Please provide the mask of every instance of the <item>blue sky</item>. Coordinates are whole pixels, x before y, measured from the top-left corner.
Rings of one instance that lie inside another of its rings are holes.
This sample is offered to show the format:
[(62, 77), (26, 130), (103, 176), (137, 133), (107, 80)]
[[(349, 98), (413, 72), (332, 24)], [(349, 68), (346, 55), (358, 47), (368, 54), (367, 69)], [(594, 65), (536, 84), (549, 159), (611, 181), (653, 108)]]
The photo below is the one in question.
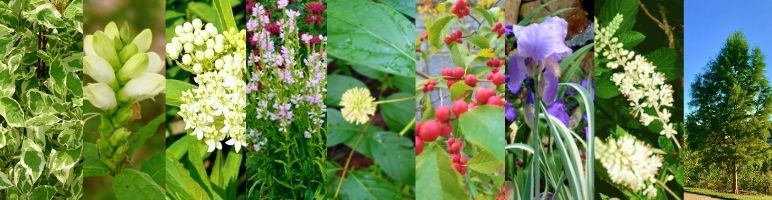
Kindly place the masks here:
[(687, 115), (690, 111), (687, 104), (690, 100), (690, 86), (697, 75), (702, 72), (708, 61), (716, 56), (730, 34), (738, 30), (743, 32), (751, 46), (759, 46), (764, 54), (767, 67), (765, 72), (768, 80), (772, 78), (772, 30), (772, 1), (744, 0), (729, 1), (721, 0), (685, 0), (684, 44), (685, 48), (684, 67), (684, 74), (685, 96), (684, 107)]

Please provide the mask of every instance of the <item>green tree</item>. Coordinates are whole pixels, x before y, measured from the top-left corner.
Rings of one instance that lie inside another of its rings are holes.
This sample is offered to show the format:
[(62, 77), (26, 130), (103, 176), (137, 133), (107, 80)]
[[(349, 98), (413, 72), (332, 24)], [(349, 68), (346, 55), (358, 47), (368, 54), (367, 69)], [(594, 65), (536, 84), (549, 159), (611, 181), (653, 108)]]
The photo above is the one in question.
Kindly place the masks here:
[(689, 104), (693, 111), (687, 116), (687, 143), (690, 148), (700, 152), (703, 167), (709, 167), (715, 165), (722, 167), (733, 174), (733, 188), (735, 193), (739, 192), (737, 173), (740, 168), (746, 166), (758, 166), (763, 164), (772, 157), (772, 149), (767, 142), (772, 124), (770, 117), (772, 113), (772, 92), (764, 75), (765, 65), (761, 50), (757, 47), (750, 51), (746, 37), (740, 32), (735, 32), (728, 39), (716, 58), (708, 63), (704, 72), (698, 76), (692, 86), (692, 99)]

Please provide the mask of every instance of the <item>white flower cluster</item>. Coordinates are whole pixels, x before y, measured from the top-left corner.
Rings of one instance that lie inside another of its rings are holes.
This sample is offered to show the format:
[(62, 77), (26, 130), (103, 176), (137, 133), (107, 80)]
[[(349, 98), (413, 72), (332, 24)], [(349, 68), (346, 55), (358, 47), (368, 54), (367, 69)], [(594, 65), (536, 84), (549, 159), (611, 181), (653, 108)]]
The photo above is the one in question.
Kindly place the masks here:
[(182, 92), (180, 110), (178, 114), (186, 121), (186, 129), (191, 130), (191, 134), (202, 140), (207, 144), (209, 152), (222, 148), (222, 141), (228, 139), (225, 143), (234, 146), (237, 152), (247, 144), (245, 129), (246, 84), (243, 78), (246, 71), (246, 59), (242, 56), (246, 54), (245, 39), (245, 31), (238, 32), (234, 29), (220, 34), (212, 24), (203, 25), (199, 18), (175, 28), (176, 36), (166, 45), (167, 54), (170, 60), (175, 61), (183, 68), (197, 75), (194, 79), (199, 87)]
[[(632, 115), (638, 117), (639, 121), (645, 126), (656, 120), (662, 124), (663, 128), (660, 134), (672, 139), (677, 132), (670, 122), (671, 113), (664, 107), (672, 107), (674, 102), (673, 97), (673, 89), (671, 85), (665, 83), (665, 75), (660, 72), (656, 72), (656, 67), (644, 57), (632, 51), (626, 50), (614, 35), (622, 21), (622, 15), (616, 15), (608, 26), (599, 29), (596, 25), (596, 31), (595, 40), (596, 50), (601, 52), (603, 56), (609, 60), (606, 66), (613, 70), (621, 67), (623, 70), (612, 75), (611, 79), (619, 88), (620, 93), (624, 95), (630, 103)], [(653, 112), (647, 112), (650, 108)]]
[(636, 192), (642, 192), (649, 197), (652, 198), (656, 196), (657, 192), (655, 185), (657, 181), (657, 174), (663, 162), (662, 158), (654, 153), (648, 145), (641, 141), (636, 140), (633, 136), (627, 135), (618, 138), (608, 138), (607, 144), (595, 137), (596, 148), (595, 149), (596, 157), (607, 171), (612, 182), (628, 188)]
[(178, 64), (187, 71), (197, 74), (212, 70), (218, 59), (223, 56), (235, 52), (246, 52), (246, 31), (242, 29), (239, 33), (236, 29), (229, 30), (220, 34), (215, 26), (210, 23), (204, 24), (199, 18), (175, 27), (175, 32), (176, 36), (172, 38), (171, 42), (166, 44), (166, 51), (167, 55), (170, 60), (175, 60), (179, 59)]

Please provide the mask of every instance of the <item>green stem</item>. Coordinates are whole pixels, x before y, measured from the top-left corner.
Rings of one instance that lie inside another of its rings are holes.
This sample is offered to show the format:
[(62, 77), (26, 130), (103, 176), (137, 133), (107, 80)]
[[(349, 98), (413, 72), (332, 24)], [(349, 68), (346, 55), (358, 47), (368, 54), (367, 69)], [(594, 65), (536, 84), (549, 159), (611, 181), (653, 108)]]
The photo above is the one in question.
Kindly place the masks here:
[(413, 127), (415, 123), (416, 119), (413, 117), (411, 121), (410, 121), (408, 125), (407, 125), (401, 130), (399, 134), (400, 136), (404, 136), (404, 134), (411, 128), (409, 127)]
[(353, 146), (351, 146), (351, 150), (348, 156), (344, 165), (343, 172), (342, 174), (334, 195), (334, 198), (337, 199), (343, 182), (347, 174), (349, 165), (355, 151), (355, 149), (359, 144), (365, 133), (364, 132), (368, 129), (370, 124), (368, 123), (363, 130), (359, 134), (359, 136), (357, 140)]
[(412, 100), (416, 98), (413, 96), (411, 96), (409, 97), (394, 99), (385, 100), (374, 102), (377, 104), (381, 104), (394, 103), (408, 100)]
[(678, 200), (681, 200), (681, 197), (667, 187), (664, 183), (659, 180), (658, 179), (656, 183), (660, 185), (672, 196)]

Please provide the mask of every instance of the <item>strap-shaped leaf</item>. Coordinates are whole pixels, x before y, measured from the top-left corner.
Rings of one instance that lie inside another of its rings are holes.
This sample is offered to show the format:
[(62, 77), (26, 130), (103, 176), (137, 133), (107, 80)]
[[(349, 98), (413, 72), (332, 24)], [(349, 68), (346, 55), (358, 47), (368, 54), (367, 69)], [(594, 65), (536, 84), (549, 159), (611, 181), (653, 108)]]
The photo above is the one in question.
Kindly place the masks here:
[(229, 0), (213, 0), (213, 4), (215, 8), (217, 11), (219, 17), (218, 20), (219, 20), (222, 27), (218, 27), (222, 31), (226, 31), (231, 29), (232, 28), (237, 28), (235, 20), (233, 14), (231, 5)]

